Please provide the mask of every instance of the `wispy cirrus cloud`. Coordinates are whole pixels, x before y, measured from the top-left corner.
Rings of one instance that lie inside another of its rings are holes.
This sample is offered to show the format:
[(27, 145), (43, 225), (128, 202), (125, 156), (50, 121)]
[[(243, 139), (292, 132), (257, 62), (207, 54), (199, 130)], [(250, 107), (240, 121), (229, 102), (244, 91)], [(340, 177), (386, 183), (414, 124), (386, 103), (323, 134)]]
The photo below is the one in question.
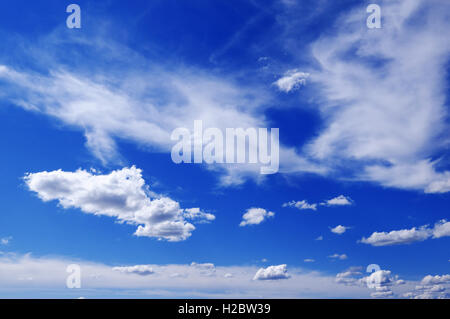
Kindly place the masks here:
[[(442, 1), (411, 0), (377, 1), (382, 9), (383, 24), (381, 29), (369, 29), (365, 27), (365, 10), (360, 6), (343, 14), (335, 23), (333, 32), (312, 43), (310, 48), (317, 67), (306, 66), (300, 69), (309, 74), (308, 80), (311, 90), (317, 93), (317, 104), (323, 119), (323, 129), (301, 149), (304, 156), (319, 162), (344, 179), (369, 181), (388, 187), (423, 191), (429, 193), (450, 192), (450, 170), (438, 159), (448, 148), (448, 133), (447, 81), (446, 75), (450, 50), (450, 39), (437, 30), (447, 30), (450, 26), (449, 18), (450, 4)], [(288, 22), (283, 20), (287, 34), (292, 37), (295, 32)], [(293, 56), (300, 55), (294, 51)]]

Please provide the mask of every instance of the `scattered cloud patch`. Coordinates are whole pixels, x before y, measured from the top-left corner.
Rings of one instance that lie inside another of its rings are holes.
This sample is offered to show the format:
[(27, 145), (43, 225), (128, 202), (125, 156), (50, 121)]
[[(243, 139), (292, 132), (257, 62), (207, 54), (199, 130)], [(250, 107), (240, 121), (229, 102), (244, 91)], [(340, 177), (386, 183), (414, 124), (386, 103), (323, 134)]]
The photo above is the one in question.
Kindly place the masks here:
[(349, 257), (345, 254), (339, 254), (335, 253), (335, 254), (328, 256), (329, 258), (333, 259), (344, 260), (345, 260)]
[(313, 203), (314, 204), (310, 204), (305, 200), (301, 200), (303, 201), (291, 201), (283, 204), (282, 207), (294, 207), (300, 210), (317, 210), (317, 204)]

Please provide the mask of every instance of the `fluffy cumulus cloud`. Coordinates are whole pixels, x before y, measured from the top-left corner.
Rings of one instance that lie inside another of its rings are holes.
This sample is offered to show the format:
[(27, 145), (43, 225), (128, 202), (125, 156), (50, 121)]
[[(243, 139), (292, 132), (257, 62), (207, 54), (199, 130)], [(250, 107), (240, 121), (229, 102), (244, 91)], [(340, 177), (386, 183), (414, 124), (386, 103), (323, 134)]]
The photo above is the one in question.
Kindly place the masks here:
[(37, 193), (38, 197), (44, 201), (56, 200), (64, 208), (77, 208), (85, 213), (106, 216), (115, 218), (120, 222), (137, 225), (136, 236), (154, 237), (171, 241), (178, 241), (187, 239), (196, 227), (187, 220), (198, 221), (209, 221), (213, 219), (213, 215), (202, 212), (198, 209), (181, 209), (179, 203), (167, 197), (161, 196), (156, 197), (149, 190), (144, 181), (141, 170), (133, 166), (133, 167), (113, 171), (108, 174), (98, 174), (80, 169), (74, 172), (67, 172), (60, 170), (48, 172), (29, 173), (24, 178), (29, 190)]
[(350, 228), (342, 225), (339, 225), (335, 227), (330, 229), (331, 231), (332, 232), (336, 234), (340, 235), (346, 232), (346, 231)]
[(287, 279), (291, 276), (287, 273), (287, 268), (286, 264), (281, 264), (283, 265), (271, 266), (270, 266), (266, 268), (260, 268), (256, 273), (253, 279), (254, 280), (274, 280)]
[(309, 74), (296, 69), (291, 69), (293, 70), (288, 70), (283, 76), (273, 83), (278, 87), (279, 90), (286, 92), (286, 93), (299, 88), (301, 86), (306, 84), (306, 80), (309, 76)]
[(386, 246), (404, 244), (408, 244), (419, 241), (423, 241), (430, 238), (438, 238), (448, 236), (450, 236), (450, 223), (444, 219), (435, 224), (431, 229), (428, 225), (425, 225), (417, 228), (415, 227), (408, 229), (396, 230), (388, 232), (375, 232), (371, 234), (368, 238), (364, 237), (360, 240), (360, 242), (374, 246)]
[(291, 201), (283, 204), (282, 207), (294, 207), (300, 210), (317, 210), (317, 204), (313, 203), (314, 204), (310, 204), (305, 200), (301, 200), (303, 201)]
[(243, 214), (242, 219), (243, 219), (239, 225), (239, 226), (256, 225), (261, 223), (268, 218), (274, 217), (275, 213), (266, 210), (262, 208), (250, 208)]
[(154, 273), (153, 268), (149, 265), (135, 265), (133, 266), (129, 266), (113, 267), (113, 270), (116, 271), (123, 273), (130, 274), (135, 274), (143, 276), (150, 275)]

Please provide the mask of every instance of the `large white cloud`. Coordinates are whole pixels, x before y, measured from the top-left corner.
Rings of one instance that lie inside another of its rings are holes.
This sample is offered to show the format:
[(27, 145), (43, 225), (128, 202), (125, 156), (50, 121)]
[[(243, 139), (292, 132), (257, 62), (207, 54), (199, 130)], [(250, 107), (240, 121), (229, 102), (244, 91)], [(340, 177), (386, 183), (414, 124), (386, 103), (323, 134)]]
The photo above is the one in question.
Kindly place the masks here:
[(187, 239), (196, 227), (186, 220), (209, 221), (215, 219), (212, 214), (201, 212), (198, 208), (190, 209), (181, 209), (179, 203), (167, 197), (161, 196), (152, 198), (143, 178), (141, 170), (133, 166), (133, 167), (113, 171), (108, 174), (98, 174), (80, 169), (74, 172), (67, 172), (60, 170), (48, 172), (29, 173), (24, 177), (26, 184), (30, 190), (36, 192), (43, 201), (57, 200), (63, 208), (77, 208), (86, 213), (97, 215), (103, 215), (116, 218), (121, 222), (137, 225), (136, 236), (154, 237), (171, 241), (178, 241)]

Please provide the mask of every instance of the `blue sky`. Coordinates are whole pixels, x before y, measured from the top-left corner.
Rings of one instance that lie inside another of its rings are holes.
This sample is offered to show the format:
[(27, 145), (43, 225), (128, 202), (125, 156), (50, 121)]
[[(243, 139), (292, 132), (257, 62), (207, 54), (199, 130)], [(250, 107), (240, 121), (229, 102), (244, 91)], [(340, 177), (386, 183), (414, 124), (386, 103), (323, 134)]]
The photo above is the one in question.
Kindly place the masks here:
[[(66, 1), (0, 3), (0, 125), (3, 154), (0, 158), (0, 239), (0, 297), (9, 297), (356, 297), (449, 297), (449, 253), (450, 228), (448, 208), (450, 187), (448, 117), (450, 39), (441, 31), (449, 28), (450, 7), (442, 1), (373, 1), (381, 6), (382, 29), (367, 29), (367, 1), (132, 1), (80, 1), (82, 28), (66, 28)], [(280, 128), (280, 170), (277, 174), (261, 175), (255, 165), (199, 164), (176, 164), (172, 162), (170, 133), (177, 127), (193, 128), (194, 120), (203, 120), (205, 127), (228, 128), (249, 127)], [(83, 275), (81, 289), (65, 289), (66, 264), (80, 263)], [(367, 279), (366, 266), (377, 263), (385, 284), (374, 290), (360, 284)], [(122, 268), (148, 264), (150, 274)], [(250, 224), (239, 226), (246, 217)]]

